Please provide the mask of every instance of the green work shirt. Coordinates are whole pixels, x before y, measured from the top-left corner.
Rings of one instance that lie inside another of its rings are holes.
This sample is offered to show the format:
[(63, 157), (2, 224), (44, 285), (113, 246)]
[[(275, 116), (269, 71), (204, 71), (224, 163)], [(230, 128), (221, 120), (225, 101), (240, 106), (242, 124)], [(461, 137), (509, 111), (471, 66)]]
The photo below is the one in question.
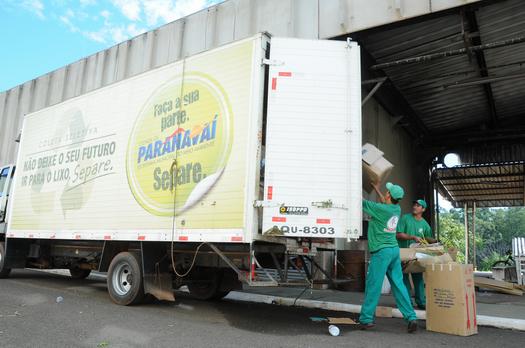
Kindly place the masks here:
[[(409, 213), (402, 216), (397, 226), (397, 233), (404, 233), (412, 236), (416, 236), (422, 238), (433, 238), (431, 228), (425, 219), (416, 220), (412, 214)], [(398, 240), (399, 246), (401, 248), (408, 248), (411, 244), (416, 242), (413, 240)]]
[(365, 213), (371, 216), (368, 226), (368, 246), (371, 253), (387, 247), (397, 247), (398, 245), (396, 237), (396, 229), (401, 213), (401, 209), (399, 205), (395, 204), (385, 204), (364, 200), (363, 201), (363, 209)]

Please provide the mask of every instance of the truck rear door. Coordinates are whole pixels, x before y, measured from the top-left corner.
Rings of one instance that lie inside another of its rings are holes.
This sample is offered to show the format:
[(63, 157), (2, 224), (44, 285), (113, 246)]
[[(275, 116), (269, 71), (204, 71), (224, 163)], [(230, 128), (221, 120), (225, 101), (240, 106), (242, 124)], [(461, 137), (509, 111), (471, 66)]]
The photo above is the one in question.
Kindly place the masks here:
[(283, 38), (272, 38), (269, 64), (268, 95), (266, 135), (263, 223), (262, 234), (274, 231), (290, 237), (357, 238), (361, 235), (361, 87), (359, 46), (353, 42), (321, 40), (307, 40)]

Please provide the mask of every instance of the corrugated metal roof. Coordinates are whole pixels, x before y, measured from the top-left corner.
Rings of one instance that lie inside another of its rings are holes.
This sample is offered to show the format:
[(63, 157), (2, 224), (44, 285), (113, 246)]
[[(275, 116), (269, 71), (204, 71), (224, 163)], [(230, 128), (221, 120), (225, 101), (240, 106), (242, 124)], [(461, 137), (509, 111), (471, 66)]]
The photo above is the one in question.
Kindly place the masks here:
[(481, 165), (474, 165), (460, 166), (449, 168), (440, 168), (433, 171), (438, 184), (438, 189), (442, 195), (450, 199), (455, 207), (462, 207), (465, 203), (470, 204), (475, 201), (478, 207), (502, 207), (521, 206), (525, 205), (525, 161), (515, 162), (497, 163)]
[[(494, 103), (497, 122), (509, 126), (517, 124), (524, 127), (525, 119), (522, 115), (525, 108), (525, 76), (491, 83), (454, 87), (449, 85), (465, 80), (514, 74), (525, 74), (525, 42), (498, 48), (482, 50), (487, 67), (485, 77), (475, 56), (470, 57), (466, 54), (414, 63), (397, 65), (383, 69), (391, 82), (403, 95), (431, 134), (436, 135), (467, 129), (481, 129), (491, 122), (491, 102)], [(468, 45), (473, 46), (478, 39), (484, 44), (518, 37), (525, 36), (525, 2), (521, 0), (487, 2), (487, 5), (467, 10), (473, 12), (477, 27), (458, 9), (427, 20), (397, 26), (380, 31), (375, 30), (358, 34), (360, 43), (378, 63), (392, 62), (403, 59), (464, 48)], [(492, 96), (486, 91), (488, 85), (492, 92)], [(465, 39), (465, 31), (469, 38)]]

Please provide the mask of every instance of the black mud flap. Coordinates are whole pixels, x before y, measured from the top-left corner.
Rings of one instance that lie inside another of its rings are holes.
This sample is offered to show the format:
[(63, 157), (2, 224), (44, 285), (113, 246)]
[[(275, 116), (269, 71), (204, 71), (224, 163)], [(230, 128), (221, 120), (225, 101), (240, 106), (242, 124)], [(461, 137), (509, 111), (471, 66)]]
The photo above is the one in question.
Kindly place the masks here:
[(171, 261), (167, 252), (166, 244), (155, 242), (141, 242), (143, 275), (144, 283), (144, 291), (146, 294), (150, 294), (160, 300), (175, 301), (173, 286), (173, 279), (172, 274), (170, 271)]
[(28, 239), (6, 238), (5, 245), (5, 250), (6, 254), (4, 263), (4, 267), (13, 269), (18, 268), (25, 268), (27, 265), (27, 260), (29, 253), (32, 240)]

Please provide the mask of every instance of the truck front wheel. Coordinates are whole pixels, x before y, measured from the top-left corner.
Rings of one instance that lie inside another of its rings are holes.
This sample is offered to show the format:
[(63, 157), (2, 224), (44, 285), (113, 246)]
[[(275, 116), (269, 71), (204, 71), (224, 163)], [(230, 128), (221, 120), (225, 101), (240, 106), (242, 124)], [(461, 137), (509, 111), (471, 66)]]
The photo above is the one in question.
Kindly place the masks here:
[(5, 254), (6, 256), (5, 250), (5, 246), (4, 242), (0, 242), (0, 279), (3, 278), (7, 278), (9, 275), (12, 269), (4, 267), (5, 261)]
[(109, 295), (113, 302), (120, 305), (130, 305), (137, 304), (143, 301), (144, 297), (144, 292), (142, 270), (139, 254), (127, 252), (121, 252), (114, 257), (110, 264), (107, 279), (107, 283)]

